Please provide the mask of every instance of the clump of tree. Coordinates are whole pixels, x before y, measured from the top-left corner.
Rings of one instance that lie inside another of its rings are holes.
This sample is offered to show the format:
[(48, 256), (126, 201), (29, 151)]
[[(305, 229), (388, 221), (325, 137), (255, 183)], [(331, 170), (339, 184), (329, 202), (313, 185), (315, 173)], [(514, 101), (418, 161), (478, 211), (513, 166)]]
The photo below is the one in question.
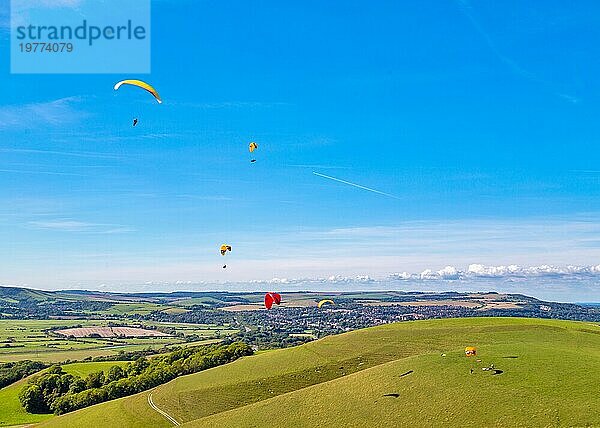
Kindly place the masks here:
[(44, 363), (25, 360), (17, 362), (12, 362), (0, 364), (0, 388), (2, 388), (20, 380), (41, 370), (48, 366)]
[(249, 331), (241, 331), (224, 340), (224, 343), (228, 343), (228, 341), (241, 341), (252, 344), (253, 348), (259, 350), (291, 347), (301, 345), (315, 339), (311, 336), (293, 336), (286, 332), (267, 330), (261, 328)]
[(102, 371), (90, 373), (85, 379), (64, 372), (60, 366), (52, 366), (43, 374), (34, 378), (21, 390), (19, 397), (21, 404), (25, 410), (31, 413), (47, 413), (52, 412), (59, 415), (106, 401), (138, 393), (150, 389), (167, 382), (179, 376), (190, 374), (231, 362), (243, 356), (251, 355), (253, 352), (251, 347), (244, 343), (237, 342), (227, 345), (219, 345), (183, 348), (167, 354), (148, 359), (142, 356), (124, 367), (112, 366), (106, 374)]

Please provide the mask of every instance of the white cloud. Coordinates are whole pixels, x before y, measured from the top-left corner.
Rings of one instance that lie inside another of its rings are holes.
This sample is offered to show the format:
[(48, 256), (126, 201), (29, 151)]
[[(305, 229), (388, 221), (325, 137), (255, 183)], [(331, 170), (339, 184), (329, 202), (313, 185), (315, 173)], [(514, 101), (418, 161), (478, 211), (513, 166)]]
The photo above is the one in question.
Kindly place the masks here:
[(65, 231), (73, 232), (80, 231), (84, 231), (88, 229), (93, 226), (92, 224), (83, 222), (68, 220), (59, 220), (57, 221), (33, 221), (29, 223), (30, 225), (41, 229), (45, 229)]
[[(0, 149), (0, 152), (7, 153), (27, 154), (44, 156), (55, 156), (74, 157), (83, 158), (106, 159), (120, 159), (123, 157), (107, 153), (93, 152), (74, 152), (62, 151), (50, 150), (28, 149)], [(95, 167), (107, 167), (105, 166), (92, 166)]]
[(185, 194), (184, 194), (177, 195), (178, 198), (185, 199), (212, 201), (231, 201), (234, 199), (233, 198), (221, 195), (203, 195)]
[(525, 267), (517, 265), (506, 265), (490, 266), (479, 264), (470, 264), (464, 271), (451, 266), (447, 266), (440, 270), (436, 271), (428, 268), (420, 273), (415, 273), (411, 274), (406, 272), (391, 274), (388, 279), (405, 281), (414, 280), (459, 280), (480, 279), (484, 278), (493, 279), (520, 278), (573, 278), (596, 277), (600, 278), (600, 265), (580, 266), (569, 265), (563, 266), (550, 265), (546, 264), (542, 265)]
[(59, 220), (35, 221), (28, 222), (28, 226), (39, 229), (61, 232), (77, 232), (99, 234), (114, 234), (129, 233), (135, 230), (126, 226), (118, 225), (92, 223), (79, 221), (68, 219), (61, 219)]
[(435, 271), (430, 270), (432, 269), (427, 269), (423, 271), (417, 275), (411, 275), (404, 272), (400, 274), (394, 274), (390, 277), (401, 279), (413, 279), (417, 278), (423, 280), (438, 280), (436, 279), (450, 280), (459, 279), (460, 273), (457, 269), (451, 266), (447, 266), (441, 270)]
[(82, 101), (80, 97), (69, 97), (47, 102), (16, 105), (0, 106), (0, 130), (21, 129), (32, 129), (40, 127), (55, 126), (76, 123), (88, 116), (86, 113), (76, 108), (76, 104)]
[(43, 171), (35, 170), (13, 169), (0, 169), (0, 173), (15, 174), (39, 175), (43, 175), (66, 176), (71, 176), (82, 177), (85, 175), (79, 174), (54, 171)]
[[(296, 279), (280, 278), (274, 278), (263, 283), (272, 284), (300, 284), (304, 283), (323, 284), (338, 284), (361, 283), (363, 284), (376, 282), (376, 280), (368, 275), (345, 276), (341, 275), (332, 275), (325, 278), (300, 278)], [(255, 283), (260, 283), (263, 281), (255, 281)]]

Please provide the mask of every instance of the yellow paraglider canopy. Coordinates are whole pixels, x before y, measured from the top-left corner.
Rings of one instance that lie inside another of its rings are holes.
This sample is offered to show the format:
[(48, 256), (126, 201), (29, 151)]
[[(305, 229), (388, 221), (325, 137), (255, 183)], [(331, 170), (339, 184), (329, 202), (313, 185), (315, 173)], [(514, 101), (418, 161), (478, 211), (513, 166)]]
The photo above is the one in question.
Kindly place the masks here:
[(122, 85), (130, 85), (138, 87), (143, 89), (152, 94), (159, 104), (162, 104), (162, 101), (157, 91), (152, 86), (147, 83), (140, 80), (131, 79), (127, 80), (124, 80), (117, 83), (114, 87), (115, 91), (119, 89)]
[(334, 305), (335, 304), (333, 300), (328, 299), (324, 299), (319, 302), (317, 306), (320, 308), (324, 305), (326, 304), (330, 304)]
[(249, 150), (251, 153), (255, 151), (258, 147), (258, 144), (254, 142), (251, 142), (249, 145)]
[(220, 247), (221, 256), (222, 254), (224, 257), (227, 251), (231, 252), (232, 248), (231, 246), (224, 244)]
[(477, 352), (476, 347), (468, 346), (465, 349), (465, 354), (467, 357), (476, 356), (477, 354)]

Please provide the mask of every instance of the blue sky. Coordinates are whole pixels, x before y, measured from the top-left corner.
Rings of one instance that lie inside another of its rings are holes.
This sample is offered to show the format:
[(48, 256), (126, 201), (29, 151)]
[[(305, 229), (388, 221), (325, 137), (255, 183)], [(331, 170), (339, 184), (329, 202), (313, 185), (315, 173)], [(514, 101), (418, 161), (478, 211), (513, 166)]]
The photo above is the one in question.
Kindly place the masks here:
[[(451, 0), (410, 3), (391, 1), (306, 2), (247, 2), (153, 1), (151, 75), (10, 75), (6, 3), (0, 13), (0, 134), (0, 283), (50, 288), (99, 287), (126, 289), (132, 285), (159, 282), (174, 290), (195, 283), (366, 275), (383, 279), (396, 272), (438, 271), (448, 265), (465, 270), (470, 264), (539, 266), (600, 265), (600, 156), (598, 119), (600, 111), (600, 5), (592, 1), (539, 3)], [(138, 77), (153, 83), (166, 102), (158, 106), (146, 93), (128, 88), (115, 93), (111, 87), (120, 79)], [(397, 196), (388, 197), (315, 176), (314, 171)], [(224, 271), (218, 248), (224, 241), (234, 247)], [(251, 165), (247, 145), (252, 140), (258, 142), (257, 162)], [(600, 295), (594, 276), (586, 282), (591, 301)], [(77, 6), (78, 0), (64, 0), (52, 4)], [(141, 119), (138, 128), (130, 127), (133, 116)]]

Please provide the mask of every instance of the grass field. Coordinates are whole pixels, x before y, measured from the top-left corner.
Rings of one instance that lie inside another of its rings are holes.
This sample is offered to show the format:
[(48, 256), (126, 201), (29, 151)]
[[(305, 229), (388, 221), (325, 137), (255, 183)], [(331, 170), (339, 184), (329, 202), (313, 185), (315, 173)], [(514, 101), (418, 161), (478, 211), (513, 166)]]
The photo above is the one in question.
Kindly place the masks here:
[(52, 417), (52, 415), (35, 415), (27, 413), (21, 406), (18, 397), (20, 390), (27, 381), (24, 379), (7, 387), (0, 389), (0, 426), (6, 426), (30, 424), (42, 421)]
[(151, 312), (168, 308), (168, 306), (164, 306), (159, 304), (142, 302), (144, 303), (120, 303), (112, 305), (108, 310), (96, 312), (100, 314), (119, 315), (130, 315), (134, 314), (141, 315), (145, 315), (151, 313)]
[(113, 361), (109, 362), (99, 362), (79, 363), (75, 363), (61, 366), (64, 371), (73, 375), (83, 378), (87, 377), (90, 373), (95, 372), (102, 371), (106, 374), (111, 367), (116, 366), (124, 367), (129, 362), (123, 361)]
[(215, 298), (209, 297), (202, 297), (198, 298), (185, 298), (178, 300), (173, 301), (172, 304), (185, 307), (192, 306), (206, 306), (208, 307), (214, 304), (222, 304), (226, 303)]
[[(220, 367), (177, 379), (154, 390), (153, 403), (186, 426), (197, 427), (325, 426), (384, 427), (411, 426), (600, 426), (600, 399), (597, 374), (600, 370), (600, 326), (589, 323), (526, 319), (492, 318), (471, 318), (408, 322), (381, 326), (330, 337), (298, 347), (262, 353)], [(106, 403), (43, 422), (40, 426), (57, 427), (142, 427), (146, 426), (167, 427), (171, 424), (149, 406), (148, 392)], [(477, 345), (481, 363), (464, 356), (464, 345)], [(495, 375), (481, 369), (492, 363), (504, 373)], [(397, 398), (384, 396), (397, 393)]]

